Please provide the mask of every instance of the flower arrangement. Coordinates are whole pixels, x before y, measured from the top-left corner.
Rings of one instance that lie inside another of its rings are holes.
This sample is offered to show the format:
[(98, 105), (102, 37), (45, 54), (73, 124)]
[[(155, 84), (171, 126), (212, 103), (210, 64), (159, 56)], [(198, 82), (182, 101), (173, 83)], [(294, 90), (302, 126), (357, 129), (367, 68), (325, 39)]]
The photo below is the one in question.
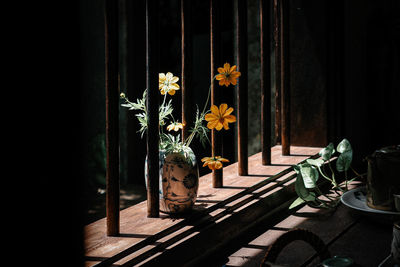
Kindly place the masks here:
[[(162, 103), (159, 107), (159, 137), (160, 135), (159, 149), (165, 152), (165, 156), (171, 153), (178, 153), (183, 154), (188, 161), (192, 160), (190, 146), (194, 138), (198, 138), (203, 147), (207, 142), (210, 143), (208, 133), (210, 129), (214, 129), (218, 131), (229, 129), (229, 123), (236, 123), (236, 117), (231, 113), (235, 110), (224, 103), (218, 106), (212, 105), (207, 111), (206, 108), (210, 99), (211, 89), (211, 85), (214, 80), (218, 80), (220, 86), (236, 85), (240, 72), (236, 71), (236, 65), (232, 66), (228, 63), (225, 63), (223, 68), (218, 68), (218, 74), (213, 77), (208, 92), (207, 100), (201, 113), (198, 107), (194, 121), (193, 127), (189, 130), (189, 134), (185, 140), (181, 140), (181, 136), (178, 132), (183, 129), (184, 125), (173, 117), (173, 112), (172, 99), (167, 99), (168, 94), (172, 98), (180, 88), (178, 84), (179, 78), (173, 75), (171, 72), (159, 74), (159, 89), (163, 99)], [(120, 96), (125, 102), (121, 106), (137, 111), (136, 118), (138, 119), (140, 126), (139, 132), (142, 138), (147, 129), (148, 125), (148, 120), (146, 103), (147, 89), (143, 92), (143, 97), (135, 102), (131, 102), (123, 92)], [(229, 162), (229, 160), (213, 154), (211, 157), (205, 157), (200, 161), (204, 162), (203, 167), (207, 167), (212, 170), (223, 168), (223, 162)], [(207, 122), (206, 126), (203, 124)]]

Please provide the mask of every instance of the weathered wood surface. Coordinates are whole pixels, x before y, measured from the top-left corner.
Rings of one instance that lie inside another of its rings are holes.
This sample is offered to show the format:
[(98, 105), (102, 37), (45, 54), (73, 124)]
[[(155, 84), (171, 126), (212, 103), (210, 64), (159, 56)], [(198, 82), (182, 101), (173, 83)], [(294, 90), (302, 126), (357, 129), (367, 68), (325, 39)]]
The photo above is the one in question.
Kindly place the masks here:
[[(125, 255), (114, 264), (122, 264), (132, 259), (134, 262), (159, 255), (165, 248), (175, 246), (179, 243), (192, 238), (211, 225), (222, 222), (234, 214), (255, 203), (266, 194), (271, 194), (281, 189), (283, 184), (290, 184), (294, 173), (290, 170), (270, 182), (265, 181), (270, 177), (289, 168), (293, 165), (317, 153), (321, 148), (303, 147), (291, 147), (291, 156), (281, 156), (281, 146), (272, 147), (272, 164), (268, 166), (260, 165), (261, 153), (249, 157), (249, 176), (237, 176), (237, 162), (224, 168), (224, 186), (220, 188), (212, 188), (212, 174), (206, 175), (200, 178), (198, 196), (193, 213), (183, 218), (172, 218), (161, 213), (159, 218), (150, 218), (146, 217), (147, 207), (145, 201), (121, 211), (120, 218), (120, 237), (110, 237), (106, 235), (105, 218), (85, 226), (85, 246), (86, 266), (92, 266), (124, 251)], [(260, 186), (254, 186), (261, 182)]]
[[(269, 246), (273, 244), (278, 238), (289, 230), (298, 228), (308, 230), (314, 233), (325, 243), (331, 256), (338, 255), (344, 255), (350, 257), (360, 266), (378, 266), (389, 254), (392, 237), (391, 233), (392, 229), (391, 218), (383, 216), (372, 217), (368, 215), (356, 211), (341, 204), (334, 213), (328, 213), (321, 209), (317, 209), (306, 206), (292, 212), (286, 218), (279, 220), (275, 223), (261, 225), (258, 229), (254, 231), (254, 235), (242, 243), (240, 248), (235, 248), (223, 262), (228, 266), (259, 266), (267, 251)], [(284, 266), (317, 266), (320, 262), (314, 250), (306, 243), (302, 241), (294, 241), (286, 246), (280, 253), (275, 263)], [(359, 182), (355, 182), (352, 186), (358, 186)]]

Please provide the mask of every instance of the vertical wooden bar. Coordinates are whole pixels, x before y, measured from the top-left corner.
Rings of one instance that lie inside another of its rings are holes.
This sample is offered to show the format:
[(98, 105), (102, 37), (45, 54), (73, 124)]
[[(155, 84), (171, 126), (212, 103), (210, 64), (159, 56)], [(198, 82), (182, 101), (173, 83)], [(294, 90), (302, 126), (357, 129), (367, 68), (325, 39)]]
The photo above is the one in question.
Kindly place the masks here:
[(281, 55), (281, 118), (281, 130), (282, 152), (283, 155), (290, 155), (290, 122), (291, 124), (290, 115), (290, 50), (290, 0), (281, 0), (281, 48), (282, 46)]
[(147, 188), (147, 217), (159, 217), (159, 117), (158, 110), (159, 112), (158, 67), (159, 50), (158, 37), (158, 15), (157, 0), (146, 0), (146, 38), (147, 52), (146, 56), (147, 88), (147, 107), (148, 119), (147, 142), (147, 171), (148, 175)]
[(106, 214), (107, 236), (117, 236), (119, 233), (119, 188), (120, 184), (119, 177), (119, 99), (118, 76), (118, 1), (114, 0), (105, 0), (105, 7), (105, 77), (106, 99)]
[(247, 0), (237, 0), (236, 10), (237, 16), (236, 34), (237, 46), (237, 59), (238, 69), (241, 73), (237, 87), (238, 119), (238, 175), (248, 175), (248, 56), (247, 33)]
[(193, 112), (191, 108), (193, 104), (192, 97), (190, 97), (190, 93), (187, 88), (190, 88), (192, 73), (192, 38), (190, 18), (191, 18), (191, 0), (181, 0), (181, 61), (181, 81), (182, 103), (182, 121), (183, 125), (182, 134), (182, 140), (185, 140), (189, 136), (188, 130), (192, 126), (190, 123), (191, 120), (186, 118), (192, 118)]
[(275, 139), (277, 144), (281, 144), (281, 46), (280, 42), (281, 30), (281, 10), (280, 8), (281, 4), (280, 0), (273, 0), (274, 8), (273, 6), (274, 14), (274, 46), (275, 54), (274, 52), (275, 63), (275, 67), (274, 71), (275, 77)]
[[(220, 5), (219, 0), (210, 0), (210, 36), (211, 70), (211, 80), (217, 73), (217, 69), (220, 63), (221, 63), (219, 59), (220, 55), (220, 42), (221, 44), (220, 37), (221, 33), (220, 28), (220, 18), (219, 14), (220, 10)], [(220, 133), (214, 129), (211, 132), (212, 156), (222, 156), (222, 146), (221, 133)], [(219, 188), (223, 186), (223, 168), (218, 170), (213, 170), (212, 174), (213, 188)], [(211, 85), (211, 105), (215, 105), (219, 106), (219, 96), (216, 79)]]
[(270, 45), (271, 41), (270, 38), (271, 34), (270, 27), (270, 0), (260, 0), (260, 32), (261, 64), (261, 133), (262, 162), (263, 165), (271, 164), (271, 78)]

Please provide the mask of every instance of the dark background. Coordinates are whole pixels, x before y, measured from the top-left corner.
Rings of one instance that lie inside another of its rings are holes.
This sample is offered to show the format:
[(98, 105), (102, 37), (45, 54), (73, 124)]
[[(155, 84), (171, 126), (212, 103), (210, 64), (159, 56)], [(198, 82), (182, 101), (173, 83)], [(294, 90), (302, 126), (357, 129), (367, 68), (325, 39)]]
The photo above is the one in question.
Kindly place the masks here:
[[(291, 133), (293, 144), (316, 146), (321, 146), (347, 138), (353, 146), (355, 165), (365, 167), (364, 157), (380, 147), (399, 143), (400, 118), (398, 110), (400, 86), (400, 17), (400, 1), (389, 0), (385, 1), (362, 0), (340, 1), (306, 1), (292, 0), (291, 27), (292, 118)], [(102, 185), (102, 140), (104, 132), (104, 40), (103, 1), (84, 0), (69, 6), (66, 13), (63, 6), (53, 7), (53, 16), (42, 25), (48, 42), (39, 45), (39, 53), (46, 51), (52, 59), (42, 83), (58, 84), (46, 105), (63, 108), (45, 109), (37, 115), (47, 118), (41, 138), (32, 140), (35, 151), (44, 153), (36, 167), (41, 167), (34, 173), (41, 178), (33, 189), (36, 200), (30, 204), (36, 210), (26, 240), (41, 241), (43, 245), (34, 249), (31, 261), (51, 266), (80, 266), (83, 248), (83, 228), (89, 190), (95, 190)], [(127, 63), (121, 67), (121, 91), (126, 90), (131, 100), (140, 95), (145, 85), (144, 62), (144, 1), (122, 2), (128, 12), (125, 25), (129, 34), (120, 38), (128, 44), (121, 48), (121, 60)], [(193, 56), (193, 88), (203, 96), (209, 85), (208, 1), (193, 1), (193, 31), (194, 37)], [(161, 27), (160, 37), (162, 46), (160, 61), (160, 73), (169, 71), (180, 75), (179, 1), (160, 1)], [(228, 21), (223, 28), (224, 61), (234, 62), (233, 16), (230, 1), (223, 1), (225, 8), (222, 16)], [(121, 162), (127, 167), (120, 183), (143, 183), (143, 163), (135, 158), (143, 155), (130, 155), (125, 158), (121, 149)], [(143, 142), (136, 133), (133, 115), (121, 111), (122, 123), (126, 123), (126, 129), (131, 129), (120, 140), (128, 139), (127, 146), (135, 144), (135, 150), (144, 153)], [(249, 39), (249, 76), (258, 77), (256, 58), (257, 50), (256, 35)], [(234, 131), (225, 139), (224, 150), (234, 146)], [(249, 96), (253, 94), (258, 89), (249, 84)], [(226, 93), (227, 101), (234, 103), (233, 94)], [(249, 125), (254, 125), (253, 114), (249, 112)], [(235, 151), (226, 152), (234, 163)], [(28, 129), (36, 130), (40, 126), (38, 122)], [(257, 11), (257, 5), (249, 3), (250, 9)], [(249, 34), (256, 32), (257, 28), (249, 27)], [(249, 16), (249, 25), (254, 22), (255, 16)], [(248, 136), (257, 140), (257, 135)], [(136, 176), (129, 174), (137, 170)], [(38, 36), (34, 33), (31, 40)], [(65, 245), (65, 250), (58, 249)]]

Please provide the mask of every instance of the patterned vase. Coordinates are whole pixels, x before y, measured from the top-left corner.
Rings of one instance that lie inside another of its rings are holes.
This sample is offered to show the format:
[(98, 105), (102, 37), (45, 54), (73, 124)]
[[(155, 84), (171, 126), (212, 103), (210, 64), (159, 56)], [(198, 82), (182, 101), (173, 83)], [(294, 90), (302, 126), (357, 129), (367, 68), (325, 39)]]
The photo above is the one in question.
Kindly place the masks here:
[[(199, 182), (199, 172), (196, 158), (193, 152), (190, 148), (187, 148), (186, 153), (171, 153), (166, 155), (164, 151), (160, 151), (159, 157), (160, 197), (160, 211), (166, 213), (174, 214), (181, 213), (191, 210), (196, 200)], [(147, 184), (147, 159), (146, 157), (145, 168), (146, 186)]]

